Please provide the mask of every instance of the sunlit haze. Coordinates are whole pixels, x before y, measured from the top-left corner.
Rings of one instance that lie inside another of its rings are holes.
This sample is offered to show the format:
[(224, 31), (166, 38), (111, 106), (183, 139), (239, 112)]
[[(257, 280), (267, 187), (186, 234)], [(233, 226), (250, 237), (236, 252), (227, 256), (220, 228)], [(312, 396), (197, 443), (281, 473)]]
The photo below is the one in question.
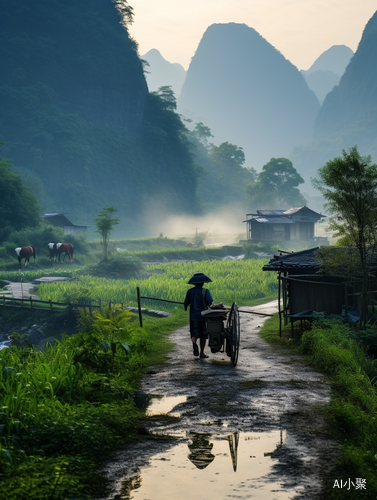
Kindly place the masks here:
[(301, 0), (235, 0), (231, 3), (227, 0), (159, 0), (129, 0), (129, 4), (133, 7), (135, 16), (134, 23), (130, 29), (131, 34), (138, 43), (140, 56), (153, 48), (159, 50), (164, 58), (173, 63), (180, 63), (186, 70), (204, 32), (211, 24), (232, 22), (243, 23), (256, 30), (298, 68), (307, 70), (321, 53), (334, 45), (345, 45), (356, 51), (364, 27), (376, 10), (376, 3), (372, 0)]

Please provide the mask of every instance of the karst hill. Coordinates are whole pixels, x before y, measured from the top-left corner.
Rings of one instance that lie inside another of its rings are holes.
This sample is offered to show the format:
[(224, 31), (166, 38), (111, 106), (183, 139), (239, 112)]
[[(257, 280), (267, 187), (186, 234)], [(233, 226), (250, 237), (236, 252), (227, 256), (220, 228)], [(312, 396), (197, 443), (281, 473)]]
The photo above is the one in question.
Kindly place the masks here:
[(377, 54), (377, 11), (366, 25), (356, 52), (351, 59), (337, 86), (327, 94), (314, 125), (314, 140), (304, 147), (295, 149), (291, 157), (299, 171), (308, 181), (310, 177), (315, 177), (318, 169), (331, 159), (341, 155), (342, 150), (357, 145), (360, 153), (364, 155), (371, 154), (373, 162), (377, 162), (377, 68), (376, 64)]
[(320, 55), (308, 70), (301, 70), (307, 82), (310, 89), (314, 91), (321, 104), (322, 104), (327, 94), (332, 90), (334, 86), (338, 84), (349, 62), (353, 55), (353, 51), (348, 47), (344, 45), (334, 45)]
[(370, 150), (376, 147), (375, 141), (377, 128), (377, 69), (376, 63), (377, 53), (377, 11), (366, 26), (357, 50), (339, 83), (327, 96), (315, 124), (315, 140), (330, 136), (340, 136), (347, 133), (348, 139), (355, 142), (364, 148)]
[(312, 127), (320, 106), (317, 98), (309, 88), (301, 72), (277, 50), (253, 29), (243, 24), (230, 23), (211, 25), (204, 34), (188, 69), (185, 81), (178, 102), (180, 112), (197, 122), (201, 121), (211, 129), (215, 142), (228, 141), (245, 149), (247, 165), (258, 170), (274, 156), (279, 157), (286, 156), (294, 146), (307, 142), (312, 136)]
[(150, 91), (157, 91), (162, 86), (170, 85), (176, 96), (179, 96), (185, 78), (186, 72), (182, 65), (178, 63), (171, 63), (165, 59), (157, 49), (151, 49), (145, 54), (141, 56), (143, 60), (147, 61), (148, 65), (146, 73), (146, 77), (148, 85)]
[(188, 146), (181, 137), (181, 129), (177, 116), (170, 107), (149, 93), (136, 45), (129, 35), (116, 6), (112, 0), (37, 0), (39, 2), (3, 0), (0, 19), (0, 141), (4, 143), (1, 154), (11, 159), (15, 169), (37, 194), (44, 211), (68, 213), (75, 223), (88, 224), (102, 207), (112, 205), (119, 210), (118, 216), (130, 225), (157, 208), (179, 211), (190, 211), (195, 199), (196, 177)]

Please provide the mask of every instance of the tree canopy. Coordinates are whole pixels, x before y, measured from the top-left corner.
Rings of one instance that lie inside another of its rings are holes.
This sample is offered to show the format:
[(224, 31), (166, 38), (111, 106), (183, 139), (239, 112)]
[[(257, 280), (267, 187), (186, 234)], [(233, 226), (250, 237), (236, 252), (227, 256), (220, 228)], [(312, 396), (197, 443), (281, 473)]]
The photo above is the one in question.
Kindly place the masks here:
[(348, 236), (350, 243), (358, 247), (376, 243), (377, 215), (377, 164), (372, 164), (370, 156), (360, 156), (356, 145), (347, 152), (343, 150), (342, 155), (328, 162), (318, 171), (319, 179), (313, 179), (313, 185), (319, 190), (326, 200), (326, 207), (332, 215), (329, 224), (329, 228), (336, 231), (336, 236)]
[[(322, 194), (326, 201), (326, 207), (332, 215), (329, 224), (329, 228), (336, 231), (336, 235), (345, 237), (351, 246), (357, 247), (358, 255), (358, 260), (356, 268), (356, 275), (353, 270), (353, 278), (362, 280), (362, 304), (360, 314), (361, 322), (365, 317), (367, 294), (370, 280), (368, 269), (376, 250), (377, 210), (377, 164), (372, 164), (370, 156), (360, 156), (356, 145), (347, 151), (343, 150), (341, 156), (329, 161), (318, 171), (319, 179), (314, 179), (313, 184)], [(346, 266), (343, 257), (341, 262), (337, 262), (342, 267)]]
[(0, 157), (0, 241), (4, 241), (11, 231), (19, 231), (26, 228), (37, 227), (41, 222), (41, 218), (40, 207), (36, 198), (28, 187), (22, 181), (20, 176), (11, 171), (11, 161)]
[(98, 215), (98, 217), (94, 220), (97, 228), (96, 231), (101, 235), (102, 239), (103, 257), (106, 261), (108, 257), (108, 245), (111, 232), (115, 225), (119, 224), (120, 220), (113, 217), (114, 213), (118, 211), (113, 207), (104, 207)]
[(237, 206), (243, 213), (246, 202), (245, 186), (254, 180), (256, 173), (254, 169), (245, 167), (246, 160), (243, 148), (228, 142), (224, 142), (217, 146), (210, 142), (212, 135), (210, 128), (201, 122), (195, 124), (194, 130), (187, 130), (186, 134), (191, 144), (191, 150), (194, 158), (198, 182), (197, 192), (198, 204), (205, 210), (213, 210), (218, 209), (226, 205), (232, 205), (233, 209)]
[(271, 158), (270, 162), (263, 166), (262, 170), (258, 175), (256, 181), (248, 185), (246, 190), (249, 198), (255, 208), (286, 209), (297, 206), (302, 206), (306, 204), (306, 200), (297, 187), (305, 181), (293, 166), (292, 162), (286, 158)]

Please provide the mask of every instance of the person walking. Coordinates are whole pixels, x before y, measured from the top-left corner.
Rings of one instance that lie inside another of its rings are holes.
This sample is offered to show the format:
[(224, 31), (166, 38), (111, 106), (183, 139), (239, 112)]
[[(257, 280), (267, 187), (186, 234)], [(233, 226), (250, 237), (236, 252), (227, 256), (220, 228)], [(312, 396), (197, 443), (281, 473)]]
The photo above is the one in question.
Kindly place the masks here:
[[(205, 321), (201, 313), (213, 303), (212, 297), (208, 289), (203, 288), (204, 283), (211, 282), (213, 281), (203, 273), (197, 271), (187, 283), (195, 286), (188, 290), (184, 302), (185, 311), (190, 305), (190, 335), (193, 346), (193, 352), (194, 356), (199, 356), (201, 359), (209, 357), (204, 352), (205, 347), (208, 336), (205, 329)], [(199, 338), (200, 350), (199, 354), (198, 341)]]

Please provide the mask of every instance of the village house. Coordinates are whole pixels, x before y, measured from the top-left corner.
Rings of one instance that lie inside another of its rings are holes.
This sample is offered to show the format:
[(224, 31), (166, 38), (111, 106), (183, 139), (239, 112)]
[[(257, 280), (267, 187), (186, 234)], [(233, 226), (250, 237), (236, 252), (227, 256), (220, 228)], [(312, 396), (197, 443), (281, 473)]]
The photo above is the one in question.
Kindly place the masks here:
[(305, 206), (297, 208), (291, 208), (287, 210), (257, 210), (257, 214), (246, 214), (246, 218), (245, 222), (247, 226), (247, 242), (253, 243), (262, 242), (277, 242), (294, 241), (317, 242), (321, 244), (327, 244), (327, 238), (315, 238), (315, 223), (327, 216), (318, 213)]
[(87, 225), (78, 225), (74, 224), (66, 218), (63, 214), (59, 213), (52, 213), (50, 214), (44, 214), (43, 217), (45, 221), (54, 226), (61, 227), (64, 231), (64, 235), (74, 234), (87, 231)]

